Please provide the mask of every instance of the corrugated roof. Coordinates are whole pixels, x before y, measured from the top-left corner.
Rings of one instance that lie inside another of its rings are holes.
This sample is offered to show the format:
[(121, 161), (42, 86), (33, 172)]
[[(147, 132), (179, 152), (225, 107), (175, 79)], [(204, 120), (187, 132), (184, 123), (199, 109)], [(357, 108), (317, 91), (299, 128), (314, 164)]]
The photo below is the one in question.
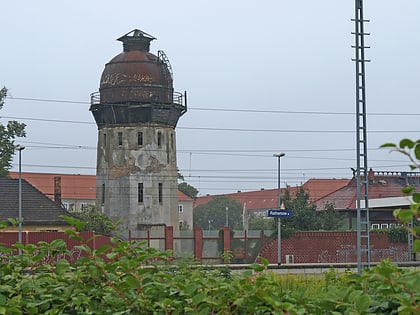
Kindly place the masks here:
[[(63, 215), (70, 216), (70, 213), (55, 203), (41, 192), (22, 178), (21, 185), (21, 193), (23, 225), (63, 225), (68, 223), (59, 216)], [(0, 178), (0, 220), (4, 221), (10, 218), (18, 218), (19, 214), (19, 180), (11, 178)]]

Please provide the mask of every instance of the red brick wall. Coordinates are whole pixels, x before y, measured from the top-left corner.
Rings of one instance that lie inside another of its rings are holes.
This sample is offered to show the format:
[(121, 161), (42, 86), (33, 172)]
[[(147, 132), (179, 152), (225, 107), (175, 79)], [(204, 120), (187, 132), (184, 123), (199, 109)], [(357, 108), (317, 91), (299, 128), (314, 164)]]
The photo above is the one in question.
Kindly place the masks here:
[[(294, 263), (336, 263), (357, 262), (357, 236), (356, 232), (301, 232), (295, 234), (289, 238), (283, 238), (281, 241), (281, 249), (282, 263), (285, 263), (285, 255), (294, 255)], [(408, 243), (393, 243), (388, 241), (388, 234), (372, 232), (370, 234), (371, 261), (376, 262), (388, 257), (393, 261), (408, 261)], [(260, 252), (260, 256), (267, 258), (270, 263), (277, 263), (277, 238), (264, 246)]]
[[(57, 239), (63, 239), (67, 244), (67, 248), (70, 252), (66, 258), (70, 261), (74, 262), (79, 258), (85, 254), (74, 246), (81, 245), (79, 241), (69, 238), (69, 236), (62, 232), (26, 232), (26, 231), (22, 233), (22, 244), (36, 244), (41, 241), (49, 243)], [(107, 244), (112, 245), (109, 237), (101, 235), (96, 235), (92, 232), (82, 232), (78, 235), (80, 235), (86, 243), (92, 249), (97, 249), (102, 246)], [(17, 243), (18, 239), (18, 232), (0, 232), (0, 243), (8, 248), (14, 248), (13, 244)]]

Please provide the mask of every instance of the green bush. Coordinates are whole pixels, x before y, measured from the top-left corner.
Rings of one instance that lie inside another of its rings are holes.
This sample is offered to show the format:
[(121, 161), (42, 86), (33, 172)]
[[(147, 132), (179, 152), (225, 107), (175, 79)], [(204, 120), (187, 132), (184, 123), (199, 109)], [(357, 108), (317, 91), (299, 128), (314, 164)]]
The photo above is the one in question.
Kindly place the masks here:
[(391, 228), (389, 229), (388, 238), (390, 242), (400, 242), (407, 243), (408, 241), (408, 234), (407, 230), (403, 227), (402, 226), (398, 226), (398, 227)]
[(129, 242), (113, 239), (113, 246), (107, 245), (95, 250), (90, 249), (74, 230), (66, 232), (73, 238), (79, 240), (78, 248), (86, 255), (73, 264), (62, 258), (69, 254), (64, 240), (56, 240), (50, 243), (42, 242), (36, 245), (15, 244), (22, 250), (22, 255), (13, 255), (9, 249), (0, 248), (3, 254), (0, 265), (0, 314), (324, 314), (420, 314), (419, 297), (420, 277), (417, 271), (399, 268), (388, 260), (360, 275), (349, 272), (338, 274), (332, 270), (322, 277), (308, 276), (279, 275), (267, 269), (268, 261), (261, 257), (262, 264), (254, 264), (248, 272), (236, 273), (229, 269), (230, 253), (224, 252), (224, 258), (227, 264), (221, 269), (198, 265), (190, 261), (173, 264), (171, 252), (163, 252), (147, 247), (144, 242)]

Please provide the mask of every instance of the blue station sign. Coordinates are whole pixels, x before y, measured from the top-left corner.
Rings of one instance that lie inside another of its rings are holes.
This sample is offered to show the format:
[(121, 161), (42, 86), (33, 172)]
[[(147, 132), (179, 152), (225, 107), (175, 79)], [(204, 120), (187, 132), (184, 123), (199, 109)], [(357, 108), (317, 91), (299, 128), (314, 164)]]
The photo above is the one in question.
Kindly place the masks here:
[(283, 217), (291, 217), (293, 214), (292, 210), (276, 209), (271, 209), (267, 210), (267, 216), (270, 217), (280, 218)]

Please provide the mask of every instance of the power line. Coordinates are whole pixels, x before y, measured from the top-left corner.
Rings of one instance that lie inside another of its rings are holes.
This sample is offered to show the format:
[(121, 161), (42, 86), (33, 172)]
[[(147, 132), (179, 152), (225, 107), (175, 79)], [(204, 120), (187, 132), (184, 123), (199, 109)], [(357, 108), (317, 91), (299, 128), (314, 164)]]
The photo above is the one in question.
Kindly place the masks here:
[[(276, 133), (332, 133), (348, 133), (353, 134), (355, 130), (310, 130), (288, 129), (261, 129), (239, 128), (226, 128), (204, 127), (182, 127), (180, 126), (176, 129), (187, 130), (215, 131), (244, 132), (253, 132)], [(64, 120), (48, 119), (34, 118), (22, 117), (6, 116), (2, 116), (3, 118), (12, 119), (49, 122), (65, 123), (86, 124), (93, 125), (96, 123), (90, 122), (76, 121)], [(370, 130), (369, 133), (412, 133), (414, 132), (418, 134), (419, 130)]]
[[(321, 115), (354, 115), (354, 112), (344, 112), (322, 111), (289, 111), (283, 110), (245, 109), (216, 108), (210, 108), (188, 107), (188, 110), (207, 111), (230, 112), (258, 113), (263, 113), (294, 114)], [(84, 101), (59, 100), (55, 99), (32, 98), (16, 97), (8, 96), (5, 98), (13, 100), (30, 101), (50, 103), (78, 104), (85, 105), (90, 105), (90, 102)], [(373, 112), (367, 114), (370, 116), (420, 116), (420, 113), (381, 113)], [(123, 104), (113, 104), (113, 106), (126, 106)]]

